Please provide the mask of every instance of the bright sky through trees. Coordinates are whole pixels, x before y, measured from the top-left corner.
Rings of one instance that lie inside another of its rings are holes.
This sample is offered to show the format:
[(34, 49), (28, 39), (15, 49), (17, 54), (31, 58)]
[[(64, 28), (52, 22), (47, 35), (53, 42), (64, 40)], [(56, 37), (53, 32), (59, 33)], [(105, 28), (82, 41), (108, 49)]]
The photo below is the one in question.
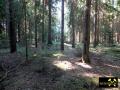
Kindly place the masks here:
[[(57, 17), (59, 25), (58, 26), (60, 25), (61, 27), (61, 2), (58, 2), (57, 7), (58, 7), (57, 12)], [(68, 30), (67, 22), (66, 18), (67, 20), (68, 9), (66, 5), (66, 2), (64, 8), (65, 10), (64, 15), (65, 13), (64, 19), (65, 17), (64, 29), (66, 33)], [(60, 27), (59, 30), (61, 29)]]

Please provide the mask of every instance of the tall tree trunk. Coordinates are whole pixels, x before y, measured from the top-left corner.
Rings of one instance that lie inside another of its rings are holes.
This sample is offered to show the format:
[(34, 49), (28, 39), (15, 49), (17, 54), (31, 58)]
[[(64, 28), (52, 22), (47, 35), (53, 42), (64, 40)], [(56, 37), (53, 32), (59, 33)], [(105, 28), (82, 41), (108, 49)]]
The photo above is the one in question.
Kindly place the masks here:
[(37, 4), (36, 0), (35, 1), (34, 11), (35, 15), (34, 17), (35, 19), (35, 46), (37, 49), (37, 42), (38, 44), (37, 40), (38, 42), (37, 37), (37, 16), (36, 18), (37, 11), (36, 13), (37, 8)]
[(98, 0), (95, 0), (95, 22), (94, 35), (94, 49), (98, 44), (99, 37), (98, 28)]
[[(115, 24), (114, 19), (114, 17), (115, 15), (113, 10), (113, 17), (112, 26), (111, 35), (110, 39), (111, 37), (110, 42), (111, 45), (109, 46), (113, 45), (114, 41), (114, 38), (113, 40), (114, 36), (114, 28), (115, 30), (114, 26), (114, 22)], [(115, 0), (112, 0), (112, 2), (113, 8), (115, 3), (114, 1)]]
[(98, 8), (97, 6), (98, 11), (97, 22), (97, 29), (98, 33), (97, 31), (98, 34), (97, 39), (98, 45), (100, 42), (100, 1), (98, 0)]
[(118, 45), (120, 42), (120, 32), (117, 32), (117, 34), (116, 39)]
[(89, 51), (90, 37), (90, 18), (91, 4), (91, 0), (86, 0), (86, 5), (85, 18), (85, 28), (83, 38), (83, 48), (82, 61), (86, 63), (90, 63)]
[(75, 48), (75, 21), (74, 23), (75, 20), (75, 16), (74, 18), (75, 10), (74, 12), (75, 8), (74, 5), (74, 1), (72, 1), (72, 11), (71, 9), (72, 17), (72, 48)]
[(6, 27), (7, 37), (8, 37), (9, 25), (10, 16), (9, 7), (9, 1), (7, 0), (5, 0), (5, 11), (6, 15), (5, 13), (6, 17)]
[(21, 36), (21, 30), (20, 25), (20, 21), (19, 21), (17, 26), (18, 30), (18, 42), (20, 42)]
[(52, 37), (51, 24), (51, 10), (52, 0), (49, 0), (49, 24), (48, 28), (49, 26), (48, 31), (48, 45), (52, 45)]
[(42, 43), (44, 44), (45, 43), (44, 36), (44, 20), (45, 8), (45, 4), (44, 0), (43, 1), (43, 13), (42, 20), (43, 18), (42, 23)]
[(61, 25), (62, 23), (61, 28), (61, 50), (64, 50), (64, 0), (62, 0), (62, 6), (61, 4), (62, 10), (61, 9), (62, 15), (62, 16)]
[(24, 15), (25, 23), (25, 37), (26, 49), (26, 60), (28, 60), (28, 47), (27, 34), (27, 22), (26, 13), (27, 15), (26, 10), (26, 6), (27, 2), (24, 1), (24, 10), (25, 8), (24, 12), (25, 11)]
[(16, 52), (17, 48), (16, 50), (16, 33), (14, 25), (15, 26), (14, 16), (14, 12), (13, 7), (14, 9), (13, 4), (13, 0), (8, 0), (9, 6), (9, 16), (10, 14), (9, 18), (10, 16), (9, 23), (9, 32), (10, 46), (10, 52), (12, 53)]

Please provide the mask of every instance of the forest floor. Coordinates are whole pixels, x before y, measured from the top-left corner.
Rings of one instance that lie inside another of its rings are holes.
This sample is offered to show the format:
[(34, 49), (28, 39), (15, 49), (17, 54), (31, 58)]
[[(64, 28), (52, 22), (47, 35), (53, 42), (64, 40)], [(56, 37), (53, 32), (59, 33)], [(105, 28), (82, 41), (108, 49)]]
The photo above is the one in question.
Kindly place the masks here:
[[(16, 69), (10, 72), (5, 80), (0, 83), (0, 90), (120, 90), (120, 86), (119, 88), (99, 88), (98, 85), (99, 77), (108, 76), (113, 76), (120, 77), (120, 56), (119, 58), (120, 52), (120, 48), (116, 50), (115, 50), (114, 54), (110, 53), (111, 49), (106, 49), (103, 54), (103, 50), (104, 49), (100, 48), (95, 49), (91, 48), (91, 52), (92, 51), (90, 55), (91, 63), (90, 65), (86, 64), (80, 62), (80, 57), (78, 57), (78, 55), (76, 51), (76, 49), (71, 48), (70, 45), (66, 44), (65, 51), (61, 52), (57, 50), (52, 50), (40, 52), (40, 50), (36, 49), (36, 50), (32, 48), (33, 49), (30, 50), (34, 52), (30, 54), (30, 57), (28, 61), (24, 63), (22, 63), (20, 63), (25, 61), (25, 58), (19, 53), (7, 54), (9, 53), (0, 53), (0, 62), (3, 63), (4, 68), (7, 72), (11, 70), (18, 65), (20, 66), (16, 68)], [(1, 77), (5, 74), (2, 72), (0, 72), (0, 77)]]

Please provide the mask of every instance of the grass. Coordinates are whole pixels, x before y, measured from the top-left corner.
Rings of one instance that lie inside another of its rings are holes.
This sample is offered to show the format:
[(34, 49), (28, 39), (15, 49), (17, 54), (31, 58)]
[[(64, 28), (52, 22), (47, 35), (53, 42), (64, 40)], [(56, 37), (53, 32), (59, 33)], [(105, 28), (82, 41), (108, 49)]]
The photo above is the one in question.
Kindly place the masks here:
[(106, 47), (102, 46), (98, 46), (95, 48), (90, 48), (90, 52), (91, 51), (95, 53), (102, 54), (100, 53), (111, 56), (115, 58), (120, 58), (120, 46), (112, 47)]
[(0, 49), (0, 53), (9, 53), (10, 52), (9, 48), (4, 48), (6, 49)]
[(61, 79), (61, 81), (59, 83), (58, 89), (56, 90), (95, 90), (94, 87), (95, 89), (97, 85), (96, 82), (97, 80), (97, 84), (98, 83), (97, 79), (94, 79), (94, 80), (90, 78), (78, 77), (70, 77), (68, 78), (67, 78), (63, 79), (65, 78)]
[(113, 57), (118, 58), (120, 59), (120, 46), (119, 48), (115, 47), (114, 48), (110, 48), (104, 51), (104, 54), (108, 54)]

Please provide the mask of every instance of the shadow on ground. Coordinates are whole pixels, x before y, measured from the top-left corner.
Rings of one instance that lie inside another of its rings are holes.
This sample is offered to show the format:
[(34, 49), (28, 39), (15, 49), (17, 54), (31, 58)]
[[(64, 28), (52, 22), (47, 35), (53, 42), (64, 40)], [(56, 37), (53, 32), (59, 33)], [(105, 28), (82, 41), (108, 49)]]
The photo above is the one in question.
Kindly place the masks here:
[[(36, 55), (32, 55), (27, 63), (24, 63), (18, 68), (13, 72), (9, 73), (8, 77), (0, 84), (1, 88), (0, 90), (120, 90), (118, 89), (109, 89), (99, 88), (98, 85), (98, 78), (101, 76), (120, 76), (119, 69), (120, 71), (119, 63), (120, 65), (120, 62), (116, 61), (115, 60), (111, 62), (111, 57), (108, 58), (108, 57), (103, 56), (92, 53), (91, 56), (91, 65), (86, 64), (79, 62), (80, 57), (77, 57), (73, 54), (74, 50), (72, 49), (68, 49), (70, 50), (65, 50), (65, 52), (56, 52), (52, 54), (50, 54), (51, 56), (48, 55), (47, 57), (43, 55), (43, 56), (38, 53)], [(1, 56), (3, 57), (0, 57), (1, 62), (4, 58), (4, 62), (8, 63), (8, 59), (10, 63), (5, 65), (8, 65), (8, 67), (12, 66), (16, 66), (20, 62), (25, 60), (25, 58), (24, 58), (18, 54), (6, 54)]]

